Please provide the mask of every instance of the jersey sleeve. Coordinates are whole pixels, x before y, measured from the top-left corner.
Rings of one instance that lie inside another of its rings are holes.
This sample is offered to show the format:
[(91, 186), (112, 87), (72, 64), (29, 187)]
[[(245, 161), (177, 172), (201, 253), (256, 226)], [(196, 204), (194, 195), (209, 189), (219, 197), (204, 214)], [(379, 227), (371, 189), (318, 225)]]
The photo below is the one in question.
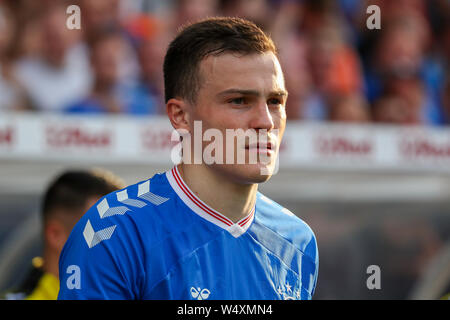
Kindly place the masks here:
[(316, 237), (315, 236), (313, 232), (313, 235), (312, 240), (310, 244), (310, 249), (312, 252), (311, 256), (314, 262), (314, 269), (312, 273), (313, 277), (312, 284), (311, 293), (311, 297), (313, 296), (316, 288), (318, 278), (319, 266), (319, 255)]
[(317, 283), (319, 268), (319, 254), (316, 236), (311, 228), (305, 222), (301, 220), (299, 231), (299, 239), (303, 239), (298, 243), (303, 243), (299, 246), (305, 257), (306, 261), (303, 261), (301, 270), (302, 274), (301, 273), (302, 279), (305, 279), (305, 287), (309, 293), (311, 299), (314, 294)]
[(144, 277), (143, 273), (141, 249), (136, 239), (137, 230), (133, 230), (133, 225), (130, 221), (129, 212), (123, 213), (116, 217), (111, 217), (107, 219), (100, 219), (98, 212), (98, 208), (94, 205), (75, 226), (64, 247), (60, 256), (59, 267), (60, 288), (58, 299), (63, 300), (124, 300), (139, 299), (141, 282)]

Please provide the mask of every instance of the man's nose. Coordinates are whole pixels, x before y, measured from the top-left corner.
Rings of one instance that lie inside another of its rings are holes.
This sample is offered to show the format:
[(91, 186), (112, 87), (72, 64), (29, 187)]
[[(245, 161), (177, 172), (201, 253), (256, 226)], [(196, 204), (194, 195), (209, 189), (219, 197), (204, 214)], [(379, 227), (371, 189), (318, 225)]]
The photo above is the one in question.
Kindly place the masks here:
[(268, 131), (272, 130), (274, 128), (274, 124), (272, 115), (270, 112), (267, 102), (263, 102), (255, 106), (250, 125), (250, 128), (257, 130), (260, 129), (265, 129)]

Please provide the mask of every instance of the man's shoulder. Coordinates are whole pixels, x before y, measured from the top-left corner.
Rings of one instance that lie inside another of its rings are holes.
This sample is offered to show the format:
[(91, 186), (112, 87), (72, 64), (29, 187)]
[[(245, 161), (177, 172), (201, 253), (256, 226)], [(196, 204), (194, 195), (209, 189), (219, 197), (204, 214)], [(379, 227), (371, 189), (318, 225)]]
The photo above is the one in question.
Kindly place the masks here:
[(110, 193), (100, 198), (86, 213), (78, 223), (73, 232), (83, 236), (90, 248), (95, 246), (100, 242), (115, 238), (139, 239), (144, 229), (147, 235), (157, 234), (159, 228), (174, 210), (169, 209), (173, 197), (163, 174), (159, 173), (150, 178), (128, 186), (125, 188)]
[(273, 200), (258, 192), (257, 199), (257, 214), (256, 219), (264, 228), (295, 247), (313, 260), (316, 260), (317, 252), (317, 246), (315, 234), (309, 225), (297, 215)]
[[(258, 212), (261, 212), (262, 216), (267, 220), (275, 220), (280, 222), (287, 222), (297, 227), (300, 227), (309, 233), (312, 233), (312, 231), (305, 221), (288, 209), (281, 205), (275, 201), (262, 194), (258, 192), (257, 197), (257, 206)], [(279, 225), (276, 222), (275, 225)]]
[(158, 173), (148, 179), (140, 181), (134, 184), (130, 185), (123, 189), (115, 191), (105, 196), (98, 201), (97, 208), (101, 216), (107, 216), (114, 215), (114, 210), (108, 212), (111, 208), (108, 204), (118, 207), (122, 207), (127, 210), (135, 212), (153, 210), (160, 206), (171, 198), (171, 190), (167, 181), (164, 173)]

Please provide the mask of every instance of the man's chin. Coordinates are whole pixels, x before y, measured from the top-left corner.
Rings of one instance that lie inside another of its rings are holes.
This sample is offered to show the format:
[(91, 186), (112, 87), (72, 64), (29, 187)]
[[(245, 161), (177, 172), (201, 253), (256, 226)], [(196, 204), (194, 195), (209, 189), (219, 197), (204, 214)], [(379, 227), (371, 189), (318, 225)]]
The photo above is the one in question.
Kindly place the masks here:
[(238, 165), (234, 165), (231, 167), (226, 166), (225, 170), (221, 170), (227, 177), (232, 179), (241, 184), (256, 184), (263, 183), (267, 181), (272, 177), (273, 171), (273, 166), (269, 165), (259, 164), (240, 164)]
[(263, 183), (267, 181), (271, 178), (271, 175), (261, 175), (260, 173), (260, 175), (253, 177), (251, 177), (249, 183), (255, 184), (254, 183), (258, 184)]

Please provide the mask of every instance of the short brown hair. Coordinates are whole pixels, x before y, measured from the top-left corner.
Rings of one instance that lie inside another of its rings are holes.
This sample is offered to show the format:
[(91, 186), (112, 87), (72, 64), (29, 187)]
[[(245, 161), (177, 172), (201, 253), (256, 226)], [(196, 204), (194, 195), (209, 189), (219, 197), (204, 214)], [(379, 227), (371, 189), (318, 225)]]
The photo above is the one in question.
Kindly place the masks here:
[(184, 98), (191, 102), (195, 102), (197, 93), (201, 85), (201, 81), (199, 71), (199, 64), (205, 58), (211, 55), (219, 55), (225, 53), (237, 53), (245, 55), (255, 53), (259, 53), (272, 52), (277, 55), (276, 48), (271, 38), (252, 22), (241, 18), (223, 17), (214, 17), (205, 19), (193, 24), (184, 27), (175, 39), (170, 43), (165, 57), (163, 71), (164, 69), (165, 99), (166, 102), (172, 98), (179, 97)]
[(55, 209), (62, 209), (68, 215), (75, 215), (86, 206), (89, 198), (94, 197), (99, 198), (110, 193), (121, 189), (125, 187), (123, 180), (109, 171), (99, 168), (95, 168), (90, 170), (69, 170), (65, 171), (56, 177), (48, 186), (43, 197), (42, 206), (42, 215), (44, 224), (52, 214)]

